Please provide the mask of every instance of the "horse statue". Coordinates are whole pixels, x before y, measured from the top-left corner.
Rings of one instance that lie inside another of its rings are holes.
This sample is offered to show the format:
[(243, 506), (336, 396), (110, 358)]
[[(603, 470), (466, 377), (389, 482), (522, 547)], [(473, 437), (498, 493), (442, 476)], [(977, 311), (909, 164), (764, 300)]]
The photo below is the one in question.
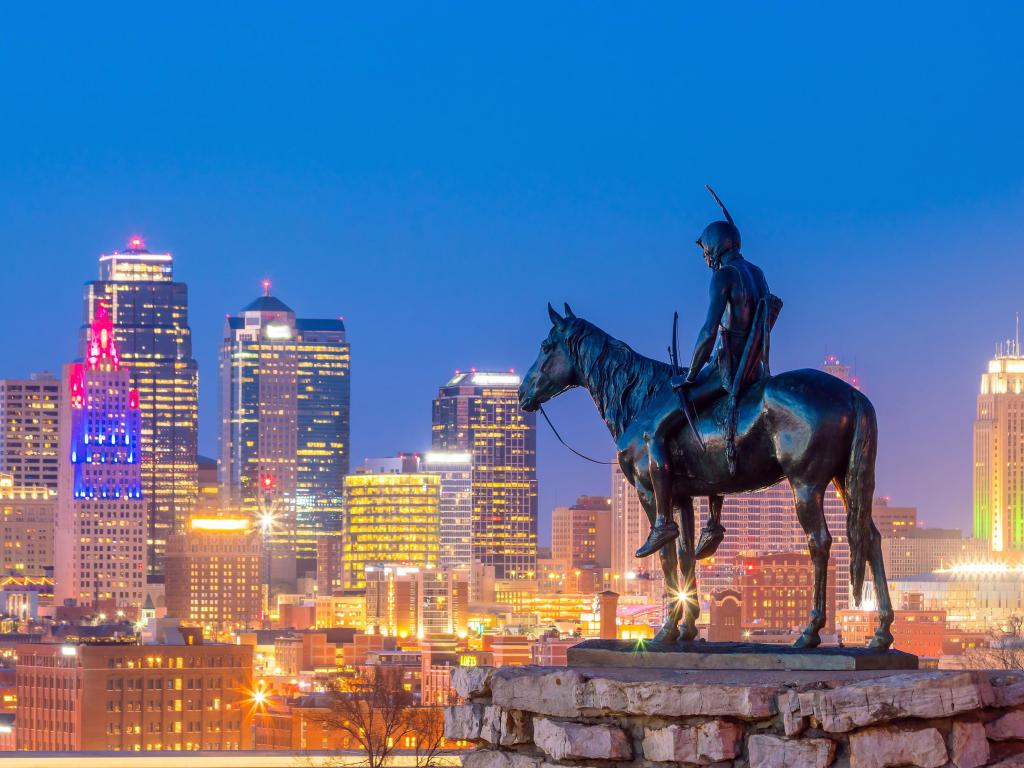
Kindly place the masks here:
[[(752, 384), (739, 399), (735, 438), (736, 471), (731, 473), (727, 454), (725, 398), (705, 408), (697, 417), (696, 430), (680, 429), (672, 441), (673, 505), (682, 528), (676, 549), (666, 544), (659, 553), (671, 606), (654, 641), (695, 640), (699, 607), (696, 579), (694, 497), (749, 492), (787, 479), (792, 487), (799, 521), (805, 532), (814, 569), (813, 604), (809, 622), (794, 645), (799, 648), (817, 647), (826, 621), (827, 569), (832, 542), (822, 504), (827, 487), (834, 482), (845, 504), (850, 552), (850, 576), (856, 605), (860, 604), (866, 567), (870, 565), (878, 607), (878, 625), (868, 647), (886, 650), (894, 640), (890, 628), (894, 618), (883, 565), (880, 534), (871, 517), (877, 437), (875, 410), (866, 396), (842, 380), (817, 370), (802, 369), (769, 376)], [(656, 512), (650, 476), (647, 444), (655, 417), (677, 397), (670, 385), (671, 366), (643, 356), (591, 323), (575, 316), (566, 303), (564, 317), (548, 305), (552, 327), (519, 390), (520, 406), (526, 411), (536, 411), (547, 401), (573, 387), (587, 388), (616, 444), (619, 467), (634, 486), (652, 526)]]

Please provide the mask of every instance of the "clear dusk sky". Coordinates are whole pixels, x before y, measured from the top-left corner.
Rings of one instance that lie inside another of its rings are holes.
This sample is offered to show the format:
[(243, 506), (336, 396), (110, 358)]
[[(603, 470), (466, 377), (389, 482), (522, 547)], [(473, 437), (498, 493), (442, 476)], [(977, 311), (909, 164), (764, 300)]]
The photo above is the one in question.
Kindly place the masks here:
[[(644, 353), (664, 357), (673, 309), (679, 309), (685, 357), (704, 314), (709, 275), (693, 240), (718, 211), (702, 186), (710, 181), (725, 199), (743, 232), (745, 250), (786, 303), (773, 340), (773, 368), (818, 366), (829, 351), (854, 364), (881, 422), (878, 492), (919, 507), (928, 524), (970, 527), (971, 430), (978, 379), (997, 342), (1014, 334), (1014, 312), (1021, 309), (1024, 238), (1024, 6), (1019, 3), (687, 3), (478, 3), (11, 4), (0, 26), (0, 238), (5, 304), (0, 377), (57, 367), (74, 356), (83, 282), (96, 276), (98, 255), (141, 233), (153, 250), (170, 250), (191, 292), (191, 321), (201, 380), (201, 449), (216, 456), (217, 352), (224, 317), (257, 296), (262, 277), (302, 316), (344, 316), (353, 345), (353, 459), (428, 447), (431, 397), (456, 368), (527, 369), (548, 326), (545, 302), (563, 302)], [(548, 541), (550, 508), (583, 493), (607, 493), (607, 471), (569, 455), (540, 424), (541, 541)], [(577, 391), (548, 410), (566, 436), (585, 452), (607, 458), (613, 448), (588, 398)]]

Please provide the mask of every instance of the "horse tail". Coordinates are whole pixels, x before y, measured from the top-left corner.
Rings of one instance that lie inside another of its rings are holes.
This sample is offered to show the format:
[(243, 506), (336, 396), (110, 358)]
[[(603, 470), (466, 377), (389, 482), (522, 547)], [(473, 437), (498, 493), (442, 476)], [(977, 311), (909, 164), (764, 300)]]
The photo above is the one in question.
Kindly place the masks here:
[(877, 426), (874, 408), (868, 399), (859, 392), (853, 391), (851, 399), (854, 422), (854, 430), (843, 487), (847, 518), (847, 532), (850, 551), (850, 578), (855, 604), (860, 604), (874, 525), (872, 519), (872, 502), (875, 480), (875, 463), (877, 448)]

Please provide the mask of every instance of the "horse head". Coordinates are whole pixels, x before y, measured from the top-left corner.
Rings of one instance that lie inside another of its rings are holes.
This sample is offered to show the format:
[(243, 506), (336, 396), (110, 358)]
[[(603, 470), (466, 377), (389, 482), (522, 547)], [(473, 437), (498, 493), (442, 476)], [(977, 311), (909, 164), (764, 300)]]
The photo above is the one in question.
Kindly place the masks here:
[(552, 324), (550, 332), (542, 343), (538, 356), (524, 377), (519, 390), (520, 407), (526, 411), (535, 411), (544, 403), (565, 391), (580, 384), (579, 377), (574, 358), (568, 347), (567, 340), (572, 323), (576, 318), (568, 304), (565, 304), (565, 316), (560, 316), (552, 306), (548, 303), (548, 311)]

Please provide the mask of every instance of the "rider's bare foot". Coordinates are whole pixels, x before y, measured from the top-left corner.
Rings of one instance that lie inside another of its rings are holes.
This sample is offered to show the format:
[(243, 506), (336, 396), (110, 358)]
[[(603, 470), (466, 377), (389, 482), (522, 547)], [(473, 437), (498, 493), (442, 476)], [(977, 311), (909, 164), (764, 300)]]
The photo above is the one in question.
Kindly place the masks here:
[(659, 518), (655, 523), (650, 532), (644, 544), (636, 551), (635, 555), (638, 559), (653, 554), (658, 551), (665, 545), (679, 537), (679, 529), (677, 524), (673, 521), (666, 520)]

